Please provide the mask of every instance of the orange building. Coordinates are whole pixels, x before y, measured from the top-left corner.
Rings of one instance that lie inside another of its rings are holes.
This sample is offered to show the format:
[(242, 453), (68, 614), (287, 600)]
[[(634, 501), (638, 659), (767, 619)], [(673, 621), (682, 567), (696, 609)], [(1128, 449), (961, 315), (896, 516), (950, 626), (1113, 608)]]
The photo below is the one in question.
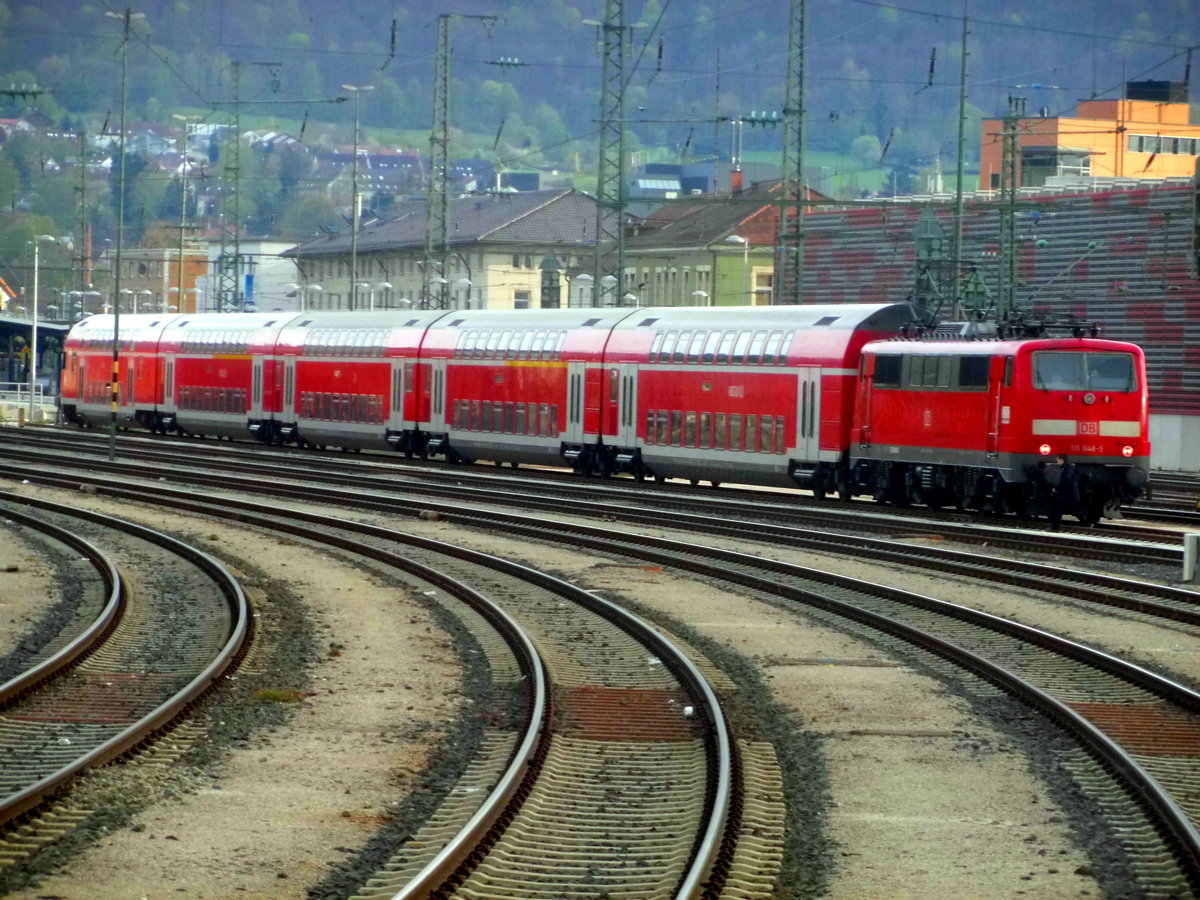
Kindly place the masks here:
[[(1125, 99), (1080, 101), (1077, 117), (1022, 118), (1018, 120), (1018, 186), (1037, 187), (1044, 185), (1048, 177), (1064, 175), (1158, 179), (1173, 176), (1192, 177), (1200, 150), (1200, 125), (1190, 125), (1186, 82), (1128, 82)], [(987, 118), (982, 124), (980, 188), (999, 190), (1001, 181), (1004, 120)]]

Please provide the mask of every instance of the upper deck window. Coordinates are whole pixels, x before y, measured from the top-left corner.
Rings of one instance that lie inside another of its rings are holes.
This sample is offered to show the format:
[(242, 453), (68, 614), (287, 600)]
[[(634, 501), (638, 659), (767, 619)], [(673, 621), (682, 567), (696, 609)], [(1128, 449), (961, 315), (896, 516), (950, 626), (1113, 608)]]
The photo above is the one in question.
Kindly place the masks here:
[(1033, 354), (1033, 380), (1035, 388), (1047, 390), (1131, 392), (1138, 389), (1133, 355), (1128, 353), (1113, 353), (1066, 351), (1040, 351)]

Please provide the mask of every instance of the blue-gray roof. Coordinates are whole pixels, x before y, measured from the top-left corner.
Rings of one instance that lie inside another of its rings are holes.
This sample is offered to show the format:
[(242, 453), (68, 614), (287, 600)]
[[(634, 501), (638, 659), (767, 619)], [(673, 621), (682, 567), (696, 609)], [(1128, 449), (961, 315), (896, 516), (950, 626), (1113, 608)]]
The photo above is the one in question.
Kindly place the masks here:
[[(470, 195), (452, 198), (450, 203), (448, 243), (452, 246), (475, 244), (524, 244), (578, 246), (595, 244), (596, 204), (593, 197), (570, 189)], [(394, 216), (364, 226), (358, 233), (358, 253), (424, 248), (426, 227), (426, 205), (422, 199), (402, 203)], [(317, 236), (282, 254), (291, 258), (346, 254), (350, 251), (351, 235), (348, 228), (338, 234)]]

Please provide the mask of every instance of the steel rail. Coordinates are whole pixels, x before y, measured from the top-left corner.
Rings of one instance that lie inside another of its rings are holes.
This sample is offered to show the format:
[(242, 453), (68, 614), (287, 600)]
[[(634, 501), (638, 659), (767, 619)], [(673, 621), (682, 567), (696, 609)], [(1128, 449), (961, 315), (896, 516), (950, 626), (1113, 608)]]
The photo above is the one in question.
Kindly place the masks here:
[(0, 822), (9, 822), (31, 811), (53, 796), (85, 770), (102, 765), (131, 751), (143, 743), (153, 734), (164, 729), (215, 685), (235, 659), (248, 635), (251, 626), (248, 601), (239, 583), (218, 560), (170, 536), (141, 525), (96, 512), (25, 495), (23, 503), (62, 515), (86, 520), (110, 529), (122, 531), (158, 545), (192, 563), (218, 585), (233, 613), (233, 626), (228, 640), (211, 662), (193, 679), (159, 706), (122, 731), (66, 766), (0, 802)]
[[(1042, 592), (1079, 599), (1200, 626), (1200, 594), (1190, 590), (1138, 581), (1133, 583), (1114, 576), (1016, 560), (995, 558), (982, 561), (971, 552), (909, 544), (876, 538), (788, 526), (730, 520), (709, 515), (673, 512), (675, 525), (693, 525), (708, 532), (744, 539), (755, 539), (790, 547), (803, 547), (838, 554), (935, 569), (1019, 585), (1027, 578), (1037, 580), (1033, 587)], [(380, 509), (436, 510), (446, 515), (458, 515), (463, 507), (439, 502), (377, 496), (372, 497), (338, 488), (303, 488), (280, 483), (272, 489), (298, 499), (323, 499), (328, 502), (370, 505)], [(543, 508), (572, 515), (612, 515), (615, 509), (622, 520), (653, 526), (661, 525), (662, 514), (637, 508), (542, 499), (535, 502)], [(226, 488), (240, 483), (250, 490), (261, 490), (262, 483), (244, 475), (238, 478), (171, 471), (168, 478)], [(0, 464), (0, 469), (31, 479), (44, 474), (44, 470)], [(465, 490), (463, 496), (511, 504), (513, 495), (489, 492), (483, 497)], [(79, 475), (77, 480), (100, 486), (108, 482), (102, 477)], [(1198, 607), (1193, 610), (1156, 602), (1146, 597)], [(149, 477), (162, 476), (163, 468), (149, 467)], [(114, 470), (129, 474), (128, 467), (113, 466)], [(1141, 597), (1122, 596), (1121, 591), (1145, 595)], [(110, 464), (100, 463), (100, 468), (109, 469)], [(526, 505), (532, 505), (526, 497), (521, 500)], [(1090, 589), (1071, 582), (1091, 585)], [(384, 483), (392, 491), (396, 486)]]
[[(94, 545), (70, 531), (14, 509), (4, 508), (4, 516), (29, 528), (37, 530), (74, 550), (90, 563), (102, 580), (107, 598), (100, 612), (87, 628), (55, 653), (0, 685), (0, 711), (84, 659), (100, 641), (108, 635), (120, 620), (126, 605), (126, 594), (124, 584), (116, 565)], [(23, 503), (28, 499), (22, 495), (0, 491), (0, 502)]]
[[(716, 760), (704, 834), (697, 838), (692, 860), (675, 894), (678, 900), (698, 896), (706, 882), (719, 869), (726, 854), (727, 822), (738, 815), (732, 804), (733, 784), (732, 742), (719, 699), (702, 674), (681, 649), (646, 622), (617, 605), (551, 575), (502, 558), (428, 538), (300, 510), (283, 510), (257, 502), (223, 498), (203, 500), (173, 488), (157, 485), (116, 488), (106, 482), (97, 488), (104, 494), (146, 503), (150, 494), (160, 495), (174, 509), (183, 509), (304, 536), (367, 555), (378, 551), (404, 566), (419, 566), (414, 562), (328, 534), (279, 521), (283, 515), (327, 529), (334, 528), (406, 544), (491, 568), (564, 596), (622, 628), (654, 652), (695, 700), (696, 711), (706, 726), (704, 732), (711, 758)], [(455, 850), (445, 849), (420, 875), (435, 881), (437, 876), (453, 869), (454, 856), (470, 840), (465, 836)], [(485, 819), (498, 820), (503, 810), (497, 801), (496, 807), (476, 815), (464, 830), (477, 835)], [(42, 474), (38, 481), (56, 486), (75, 486), (80, 478)], [(426, 887), (414, 887), (412, 892), (396, 895), (405, 898), (424, 896)]]
[[(1132, 545), (1115, 539), (1079, 538), (1041, 533), (1021, 533), (1002, 527), (939, 523), (921, 530), (937, 527), (939, 534), (947, 533), (969, 541), (982, 541), (998, 546), (1044, 553), (1051, 547), (1057, 552), (1079, 555), (1090, 551), (1099, 543), (1115, 559), (1133, 563), (1159, 562), (1174, 565), (1182, 564), (1183, 548), (1152, 544)], [(523, 496), (526, 505), (536, 504), (546, 510), (578, 514), (582, 510), (590, 510), (596, 515), (611, 515), (616, 508), (620, 514), (633, 520), (647, 515), (640, 506), (596, 502), (589, 499), (532, 498), (526, 492)], [(498, 503), (511, 503), (513, 492), (457, 486), (422, 487), (421, 492), (486, 503), (491, 496)], [(193, 472), (183, 472), (165, 463), (145, 465), (148, 476), (220, 486), (229, 483), (230, 479)], [(399, 489), (394, 480), (370, 479), (349, 475), (321, 475), (324, 480), (355, 487), (358, 491), (372, 486), (392, 491)], [(884, 522), (847, 524), (847, 528), (868, 528), (893, 532), (900, 528), (910, 531), (917, 530), (902, 518)], [(296, 469), (272, 463), (255, 465), (262, 474), (287, 479), (296, 479)], [(786, 524), (737, 522), (742, 528), (791, 529), (793, 534), (805, 534), (807, 527)], [(230, 460), (210, 463), (208, 468), (228, 470), (246, 478), (247, 465)], [(694, 520), (718, 523), (713, 526), (732, 528), (732, 518), (681, 512), (677, 515), (699, 517)], [(92, 461), (88, 466), (96, 470), (129, 473), (129, 465)], [(0, 446), (0, 457), (19, 456), (23, 464), (28, 461), (29, 449), (11, 452)], [(37, 468), (22, 469), (19, 462), (5, 466), (14, 473), (38, 472)], [(832, 514), (848, 516), (855, 514), (830, 509)], [(828, 518), (822, 515), (821, 527), (829, 528)], [(689, 500), (686, 504), (697, 505), (701, 501)], [(658, 512), (648, 514), (657, 518)]]
[[(932, 528), (965, 541), (982, 541), (1012, 549), (1044, 553), (1048, 547), (1067, 554), (1084, 553), (1078, 540), (1068, 534), (1032, 533), (1000, 524), (921, 519), (921, 512), (906, 508), (868, 509), (811, 501), (797, 494), (786, 494), (789, 506), (750, 500), (748, 490), (744, 499), (668, 495), (670, 504), (685, 510), (698, 507), (710, 511), (716, 504), (734, 514), (770, 519), (819, 520), (820, 527), (831, 527), (830, 518), (849, 530), (885, 532)], [(305, 455), (301, 466), (293, 456), (286, 462), (277, 461), (278, 454), (255, 450), (235, 450), (235, 454), (255, 457), (254, 466), (277, 477), (288, 478), (305, 469), (329, 482), (351, 485), (374, 485), (395, 490), (398, 470), (393, 463), (354, 461), (355, 470), (379, 470), (377, 474), (364, 475), (362, 471), (328, 472), (328, 466), (337, 466), (328, 457)], [(1135, 526), (1110, 529), (1110, 554), (1128, 563), (1155, 561), (1178, 565), (1182, 561), (1183, 547), (1154, 544), (1155, 540), (1182, 541), (1178, 532)], [(461, 484), (467, 478), (496, 482), (510, 480), (479, 470), (440, 467), (399, 474), (419, 482), (422, 493), (473, 498), (486, 488)], [(596, 503), (596, 492), (617, 494), (619, 503), (654, 502), (660, 509), (664, 504), (664, 492), (630, 491), (615, 487), (620, 481), (585, 482), (572, 478), (553, 480), (554, 490), (575, 495), (571, 500), (540, 497), (538, 503)], [(229, 451), (191, 445), (185, 449), (190, 458), (198, 450), (207, 468), (246, 472), (246, 461), (233, 458)], [(127, 456), (175, 465), (184, 447), (172, 441), (161, 448), (130, 450)], [(39, 438), (45, 443), (59, 442), (75, 455), (79, 444), (53, 435)], [(0, 448), (0, 454), (28, 459), (27, 446), (10, 452)], [(454, 484), (428, 484), (431, 475), (441, 481), (454, 480)], [(1092, 529), (1088, 531), (1089, 539), (1103, 544)], [(500, 496), (510, 489), (499, 487), (491, 489)], [(764, 501), (772, 494), (757, 493)], [(518, 489), (529, 491), (528, 484)]]
[[(715, 567), (709, 559), (815, 580), (819, 583), (866, 592), (918, 606), (1011, 635), (1094, 666), (1151, 691), (1192, 712), (1200, 711), (1200, 694), (1152, 672), (1086, 646), (1048, 633), (958, 605), (834, 574), (718, 548), (644, 535), (626, 535), (614, 541), (610, 528), (555, 522), (554, 528), (586, 536), (597, 545), (663, 564), (718, 577), (834, 612), (891, 633), (953, 661), (999, 685), (1073, 732), (1081, 743), (1110, 769), (1160, 822), (1191, 881), (1200, 887), (1200, 833), (1174, 800), (1136, 760), (1088, 720), (1058, 700), (997, 665), (954, 644), (893, 619), (811, 591), (784, 585), (777, 580)], [(521, 515), (460, 510), (444, 512), (447, 521), (493, 528), (501, 524), (505, 530), (553, 540), (562, 540), (544, 521)], [(235, 510), (260, 504), (222, 498), (219, 502), (227, 518)], [(105, 491), (136, 499), (142, 498), (141, 489)], [(187, 497), (184, 492), (155, 486), (155, 490), (167, 496)], [(689, 560), (684, 555), (702, 552), (705, 560)], [(296, 497), (295, 493), (280, 491), (283, 496)], [(379, 503), (362, 504), (379, 509)], [(315, 500), (311, 491), (304, 499)]]

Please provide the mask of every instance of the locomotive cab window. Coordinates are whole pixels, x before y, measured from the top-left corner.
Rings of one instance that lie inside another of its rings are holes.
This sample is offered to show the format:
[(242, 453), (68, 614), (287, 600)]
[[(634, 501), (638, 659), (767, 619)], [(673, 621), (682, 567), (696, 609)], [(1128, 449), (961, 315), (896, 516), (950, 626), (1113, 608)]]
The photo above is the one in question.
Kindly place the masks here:
[(1133, 356), (1127, 353), (1090, 353), (1071, 351), (1041, 351), (1033, 354), (1033, 379), (1035, 388), (1045, 390), (1130, 392), (1138, 389)]

